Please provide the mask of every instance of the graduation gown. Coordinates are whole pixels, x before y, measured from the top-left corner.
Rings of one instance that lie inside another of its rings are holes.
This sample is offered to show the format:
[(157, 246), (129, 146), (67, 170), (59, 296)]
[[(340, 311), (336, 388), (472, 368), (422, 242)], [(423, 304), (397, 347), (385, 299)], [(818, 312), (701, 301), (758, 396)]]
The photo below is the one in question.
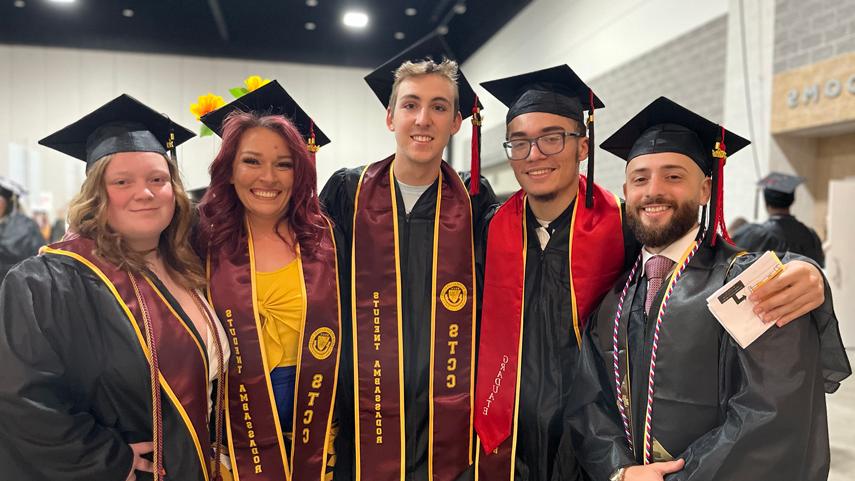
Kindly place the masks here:
[[(534, 481), (596, 479), (595, 473), (585, 473), (580, 466), (569, 438), (565, 438), (563, 420), (565, 406), (571, 393), (579, 354), (579, 347), (574, 333), (568, 259), (570, 230), (574, 201), (562, 214), (548, 225), (547, 229), (551, 234), (545, 248), (541, 249), (535, 227), (539, 225), (530, 208), (526, 209), (528, 237), (526, 262), (520, 393), (517, 429), (517, 443), (514, 480), (519, 481)], [(641, 248), (629, 229), (624, 225), (624, 259), (634, 259)]]
[[(815, 311), (780, 328), (773, 327), (747, 348), (742, 350), (709, 312), (705, 298), (749, 266), (757, 255), (738, 256), (737, 250), (719, 238), (715, 247), (702, 245), (675, 287), (662, 322), (657, 353), (651, 433), (653, 461), (683, 458), (687, 463), (682, 471), (668, 476), (668, 480), (825, 480), (830, 468), (825, 393), (834, 391), (851, 370), (840, 337), (827, 284), (825, 303)], [(637, 462), (643, 462), (644, 424), (648, 391), (648, 377), (655, 318), (645, 316), (646, 279), (637, 273), (629, 285), (620, 321), (619, 352), (623, 405), (627, 413)], [(614, 317), (628, 273), (624, 274), (591, 318), (581, 368), (588, 379), (601, 379), (604, 393), (596, 400), (603, 409), (609, 404), (616, 413), (613, 356)], [(589, 425), (591, 439), (613, 439), (623, 428), (620, 423)], [(664, 297), (667, 283), (661, 287), (650, 310), (656, 312)], [(577, 415), (584, 412), (577, 404), (567, 409)], [(621, 443), (628, 446), (625, 436)]]
[(14, 265), (29, 257), (37, 254), (39, 248), (45, 244), (44, 240), (35, 221), (17, 211), (13, 211), (0, 220), (0, 281)]
[[(402, 401), (405, 406), (405, 476), (408, 481), (427, 481), (429, 406), (429, 389), (431, 350), (431, 302), (434, 226), (435, 222), (437, 182), (434, 182), (421, 196), (407, 215), (399, 188), (395, 188), (398, 208), (402, 306), (402, 328), (404, 380)], [(335, 172), (322, 190), (320, 197), (322, 204), (334, 223), (339, 256), (339, 268), (342, 306), (351, 306), (351, 254), (355, 195), (364, 166)], [(334, 444), (336, 455), (335, 480), (355, 480), (354, 409), (354, 368), (351, 311), (346, 307), (342, 312), (342, 335), (340, 368), (336, 407), (339, 430)], [(485, 218), (497, 202), (490, 184), (482, 177), (480, 181), (480, 193), (472, 198), (472, 220), (475, 238), (475, 259), (481, 259), (478, 240), (486, 226)], [(468, 174), (462, 174), (464, 184), (468, 185), (470, 180)], [(480, 265), (476, 267), (478, 279), (483, 271)], [(437, 453), (437, 463), (443, 454)], [(468, 435), (460, 432), (462, 438)]]
[(780, 252), (787, 251), (803, 255), (812, 259), (823, 268), (825, 259), (821, 241), (815, 231), (801, 222), (791, 215), (773, 215), (766, 222), (759, 224), (747, 224), (736, 230), (732, 237), (736, 245), (752, 252), (762, 252), (769, 250)]
[[(124, 481), (130, 472), (133, 456), (128, 444), (152, 440), (152, 399), (149, 364), (134, 326), (111, 289), (94, 270), (71, 256), (53, 254), (43, 254), (25, 261), (10, 271), (0, 290), (0, 396), (0, 471), (3, 479), (35, 481), (91, 480)], [(201, 439), (188, 423), (194, 412), (208, 413), (208, 393), (202, 388), (193, 393), (193, 399), (182, 398), (180, 405), (161, 388), (164, 466), (170, 480), (207, 480), (201, 456), (210, 457), (209, 439)], [(167, 303), (183, 320), (186, 330), (171, 318), (169, 323), (203, 347), (202, 339), (180, 306), (153, 276), (152, 281)], [(207, 386), (207, 371), (200, 370), (191, 374), (205, 377), (197, 386)], [(199, 353), (187, 352), (186, 356), (207, 355), (201, 347)], [(151, 475), (138, 472), (137, 479), (151, 479)], [(185, 385), (173, 385), (174, 391), (186, 391)], [(147, 301), (152, 317), (157, 307)], [(196, 426), (199, 432), (206, 432), (208, 426)], [(208, 366), (200, 360), (194, 366)]]

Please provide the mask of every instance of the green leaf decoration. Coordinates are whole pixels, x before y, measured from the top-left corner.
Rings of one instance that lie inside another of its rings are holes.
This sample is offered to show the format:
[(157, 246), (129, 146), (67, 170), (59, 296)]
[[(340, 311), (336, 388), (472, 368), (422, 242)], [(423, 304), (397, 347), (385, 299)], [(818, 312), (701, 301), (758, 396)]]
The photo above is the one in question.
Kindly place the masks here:
[(237, 87), (229, 89), (229, 91), (233, 97), (237, 99), (244, 95), (248, 93), (247, 89), (243, 87)]
[(213, 131), (208, 127), (206, 125), (202, 125), (200, 129), (199, 135), (200, 137), (204, 137), (213, 135)]

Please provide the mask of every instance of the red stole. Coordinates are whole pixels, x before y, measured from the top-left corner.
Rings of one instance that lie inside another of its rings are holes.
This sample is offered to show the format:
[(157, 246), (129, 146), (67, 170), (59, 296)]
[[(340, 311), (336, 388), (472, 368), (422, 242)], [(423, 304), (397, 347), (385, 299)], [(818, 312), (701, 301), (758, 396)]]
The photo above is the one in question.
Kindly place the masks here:
[[(405, 448), (406, 444), (405, 409), (403, 399), (403, 363), (401, 290), (406, 289), (401, 280), (397, 198), (395, 189), (393, 156), (367, 167), (362, 174), (357, 191), (354, 212), (352, 267), (353, 328), (356, 459), (357, 480), (384, 481), (403, 480), (406, 463)], [(433, 242), (432, 313), (430, 321), (432, 329), (430, 378), (428, 468), (430, 480), (453, 481), (472, 464), (472, 403), (475, 308), (473, 231), (469, 195), (457, 173), (446, 163), (442, 161), (437, 192)]]
[[(491, 480), (513, 479), (517, 420), (515, 416), (519, 399), (520, 373), (527, 239), (524, 191), (518, 191), (496, 213), (489, 228), (480, 337), (475, 427), (486, 454), (478, 453), (478, 475)], [(624, 249), (620, 202), (613, 194), (594, 184), (594, 205), (591, 209), (579, 207), (586, 195), (587, 178), (580, 175), (579, 188), (571, 217), (569, 246), (570, 280), (574, 334), (580, 346), (581, 331), (587, 318), (621, 273), (623, 265)]]
[[(203, 342), (175, 311), (152, 281), (146, 275), (136, 275), (137, 287), (148, 311), (158, 356), (162, 391), (180, 415), (195, 445), (202, 473), (208, 479), (208, 463), (210, 459), (210, 438), (208, 428), (208, 361)], [(51, 255), (63, 255), (74, 258), (92, 270), (111, 291), (127, 316), (135, 331), (142, 350), (150, 363), (151, 357), (149, 347), (145, 341), (142, 311), (128, 273), (94, 255), (95, 242), (80, 236), (42, 248), (41, 253)], [(171, 453), (165, 452), (167, 458)]]
[(229, 336), (232, 355), (226, 382), (226, 424), (234, 480), (279, 481), (283, 480), (318, 481), (324, 478), (335, 394), (340, 346), (340, 310), (337, 265), (332, 228), (328, 225), (321, 242), (325, 249), (319, 250), (316, 258), (298, 256), (305, 305), (295, 384), (293, 435), (291, 442), (291, 459), (289, 464), (270, 379), (271, 367), (266, 362), (261, 323), (256, 305), (255, 262), (251, 234), (248, 234), (248, 248), (233, 258), (219, 252), (208, 252), (209, 297)]

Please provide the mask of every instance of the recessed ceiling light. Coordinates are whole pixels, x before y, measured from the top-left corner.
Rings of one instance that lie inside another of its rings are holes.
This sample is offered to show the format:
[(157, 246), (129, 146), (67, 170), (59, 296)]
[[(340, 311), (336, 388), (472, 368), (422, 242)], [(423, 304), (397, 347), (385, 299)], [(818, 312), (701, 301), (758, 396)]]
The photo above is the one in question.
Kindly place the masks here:
[(26, 6), (26, 2), (23, 0), (17, 0), (14, 2), (14, 6), (18, 8), (23, 8)]
[(122, 14), (124, 17), (129, 18), (133, 17), (135, 12), (132, 9), (126, 8), (127, 9), (123, 9)]
[(318, 0), (306, 0), (306, 5), (310, 7), (314, 7), (318, 5)]
[(439, 26), (436, 30), (440, 35), (445, 35), (447, 34), (449, 30), (447, 26), (443, 25)]
[(51, 2), (56, 3), (72, 3), (76, 0), (50, 0)]
[(307, 22), (304, 24), (304, 28), (311, 31), (316, 29), (316, 24), (313, 22)]
[(418, 13), (416, 8), (408, 8), (403, 12), (408, 16), (414, 16)]
[(461, 15), (466, 13), (467, 9), (465, 3), (458, 3), (453, 7), (453, 11), (457, 14)]
[(369, 21), (369, 17), (365, 12), (350, 11), (345, 13), (343, 17), (343, 21), (344, 25), (353, 28), (363, 28), (367, 26)]
[(402, 40), (405, 38), (405, 34), (402, 32), (395, 32), (394, 34), (394, 38), (398, 40)]

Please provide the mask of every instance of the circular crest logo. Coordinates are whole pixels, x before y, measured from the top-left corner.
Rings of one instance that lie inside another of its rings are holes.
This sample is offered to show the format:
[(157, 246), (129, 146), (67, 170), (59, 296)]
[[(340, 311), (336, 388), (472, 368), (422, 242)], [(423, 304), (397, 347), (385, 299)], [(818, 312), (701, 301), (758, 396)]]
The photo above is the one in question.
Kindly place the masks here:
[(446, 284), (442, 289), (440, 295), (440, 299), (444, 307), (450, 311), (458, 311), (462, 309), (466, 303), (467, 299), (467, 289), (462, 283), (455, 281)]
[(331, 328), (326, 327), (322, 327), (317, 329), (311, 334), (308, 347), (311, 354), (318, 360), (323, 360), (329, 357), (333, 352), (335, 345), (335, 335)]

